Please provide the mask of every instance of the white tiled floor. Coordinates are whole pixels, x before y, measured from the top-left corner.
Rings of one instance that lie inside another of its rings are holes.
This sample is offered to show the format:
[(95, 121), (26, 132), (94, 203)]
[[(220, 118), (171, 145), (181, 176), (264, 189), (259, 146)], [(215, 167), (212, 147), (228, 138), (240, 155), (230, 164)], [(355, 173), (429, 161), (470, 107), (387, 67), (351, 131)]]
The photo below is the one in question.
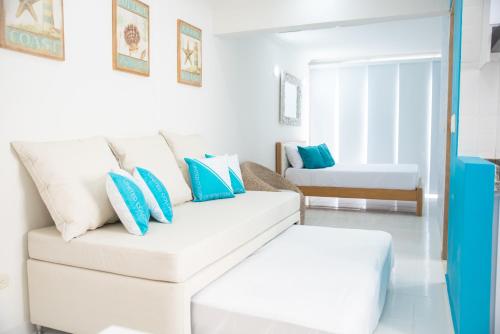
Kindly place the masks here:
[(395, 257), (395, 266), (385, 308), (379, 325), (375, 333), (380, 334), (410, 333), (417, 334), (448, 334), (453, 332), (446, 288), (443, 263), (440, 259), (441, 239), (437, 224), (433, 217), (417, 217), (413, 214), (348, 211), (340, 211), (325, 209), (308, 209), (306, 215), (306, 224), (324, 226), (349, 228), (382, 230), (390, 233), (393, 237)]

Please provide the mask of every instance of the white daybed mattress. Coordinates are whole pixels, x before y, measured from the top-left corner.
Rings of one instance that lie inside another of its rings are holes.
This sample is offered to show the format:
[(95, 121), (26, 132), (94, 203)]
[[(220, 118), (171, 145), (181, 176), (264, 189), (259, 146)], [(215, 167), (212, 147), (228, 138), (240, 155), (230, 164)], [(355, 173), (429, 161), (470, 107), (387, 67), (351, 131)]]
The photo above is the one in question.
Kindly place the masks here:
[(384, 305), (393, 261), (391, 236), (384, 232), (305, 226), (293, 226), (236, 267), (204, 289), (192, 298), (192, 334), (258, 334), (262, 333), (283, 334), (310, 334), (314, 333), (361, 334), (372, 333), (376, 327)]
[(302, 186), (337, 187), (356, 188), (377, 188), (386, 189), (413, 190), (418, 187), (419, 179), (418, 165), (412, 164), (368, 164), (364, 165), (360, 164), (339, 164), (332, 167), (317, 169), (308, 169), (288, 168), (285, 173), (285, 178), (297, 185)]

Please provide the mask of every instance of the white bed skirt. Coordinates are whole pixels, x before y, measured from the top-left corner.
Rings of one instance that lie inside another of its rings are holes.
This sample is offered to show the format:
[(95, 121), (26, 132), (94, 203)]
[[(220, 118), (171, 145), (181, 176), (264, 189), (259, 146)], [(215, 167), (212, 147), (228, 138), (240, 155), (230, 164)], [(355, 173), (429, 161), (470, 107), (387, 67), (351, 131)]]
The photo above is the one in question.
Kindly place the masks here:
[(293, 226), (236, 267), (208, 286), (192, 298), (192, 334), (259, 334), (313, 334), (325, 333), (348, 334), (363, 334), (372, 333), (376, 327), (383, 309), (393, 262), (392, 237), (384, 232), (305, 226)]

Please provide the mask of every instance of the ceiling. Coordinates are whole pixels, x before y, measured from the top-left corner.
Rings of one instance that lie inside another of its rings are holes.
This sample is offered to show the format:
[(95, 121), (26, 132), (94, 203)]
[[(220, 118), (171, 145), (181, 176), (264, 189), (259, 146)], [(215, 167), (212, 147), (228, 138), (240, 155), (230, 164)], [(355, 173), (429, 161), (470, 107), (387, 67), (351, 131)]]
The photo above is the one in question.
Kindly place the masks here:
[(323, 29), (308, 30), (274, 34), (278, 40), (291, 46), (299, 48), (309, 53), (311, 59), (326, 58), (337, 59), (383, 55), (392, 55), (426, 53), (440, 53), (443, 44), (442, 33), (445, 29), (447, 19), (440, 17), (403, 20), (352, 26)]

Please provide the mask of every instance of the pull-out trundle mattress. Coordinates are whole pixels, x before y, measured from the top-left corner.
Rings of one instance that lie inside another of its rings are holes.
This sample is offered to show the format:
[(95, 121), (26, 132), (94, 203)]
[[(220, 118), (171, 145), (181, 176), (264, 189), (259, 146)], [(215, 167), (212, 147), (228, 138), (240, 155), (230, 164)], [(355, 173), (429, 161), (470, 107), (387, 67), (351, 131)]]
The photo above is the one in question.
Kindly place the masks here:
[(305, 226), (293, 226), (236, 267), (208, 286), (192, 298), (191, 315), (193, 334), (251, 334), (262, 333), (285, 334), (317, 334), (321, 333), (352, 334), (371, 333), (375, 330), (384, 305), (393, 261), (391, 236), (384, 232)]

